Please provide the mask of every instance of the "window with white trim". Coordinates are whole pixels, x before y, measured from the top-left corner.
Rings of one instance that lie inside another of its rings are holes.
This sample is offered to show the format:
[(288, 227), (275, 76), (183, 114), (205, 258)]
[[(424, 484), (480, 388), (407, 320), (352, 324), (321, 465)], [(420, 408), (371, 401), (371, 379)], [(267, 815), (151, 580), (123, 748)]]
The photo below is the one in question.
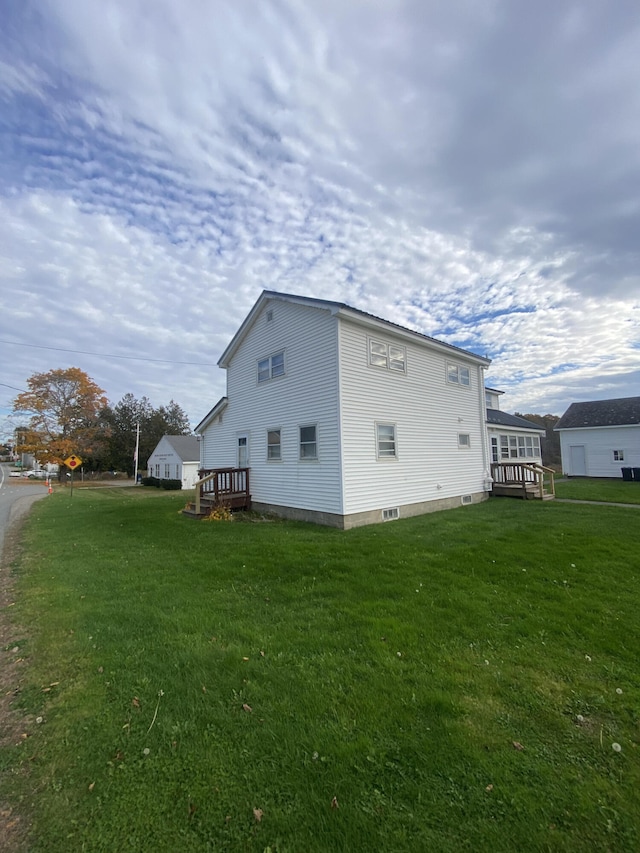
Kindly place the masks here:
[(470, 434), (466, 433), (458, 433), (458, 447), (467, 449), (470, 448)]
[(391, 371), (402, 373), (406, 373), (406, 351), (405, 347), (369, 339), (369, 363), (374, 366), (385, 368)]
[(155, 465), (155, 474), (156, 478), (160, 478), (160, 465), (161, 464), (157, 463)]
[(613, 450), (612, 452), (613, 456), (613, 460), (614, 462), (619, 461), (624, 461), (624, 451), (622, 450)]
[(393, 459), (397, 458), (396, 428), (395, 424), (383, 423), (376, 423), (376, 437), (377, 459)]
[(263, 382), (285, 374), (284, 357), (284, 352), (282, 351), (265, 358), (258, 361), (258, 382)]
[(318, 458), (317, 447), (317, 425), (307, 425), (299, 427), (299, 436), (300, 460), (315, 460)]
[(170, 474), (170, 463), (165, 463), (164, 468), (164, 478), (165, 478), (169, 479), (171, 475)]
[(540, 437), (528, 435), (511, 435), (501, 434), (499, 438), (500, 440), (500, 458), (503, 460), (507, 459), (528, 458), (540, 458)]
[(267, 461), (281, 461), (281, 429), (272, 429), (267, 431)]
[(461, 385), (466, 387), (470, 386), (470, 371), (468, 367), (450, 362), (447, 365), (447, 381), (452, 384)]

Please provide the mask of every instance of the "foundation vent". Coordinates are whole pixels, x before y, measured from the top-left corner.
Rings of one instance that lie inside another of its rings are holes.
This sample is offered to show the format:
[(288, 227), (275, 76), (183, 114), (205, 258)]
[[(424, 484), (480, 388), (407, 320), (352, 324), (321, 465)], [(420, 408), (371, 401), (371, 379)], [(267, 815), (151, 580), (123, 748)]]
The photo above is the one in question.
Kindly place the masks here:
[(464, 505), (471, 504), (472, 502), (472, 496), (470, 495), (463, 495), (461, 498), (461, 503)]
[(383, 509), (382, 512), (382, 520), (387, 521), (391, 520), (398, 519), (400, 515), (398, 506), (393, 508)]

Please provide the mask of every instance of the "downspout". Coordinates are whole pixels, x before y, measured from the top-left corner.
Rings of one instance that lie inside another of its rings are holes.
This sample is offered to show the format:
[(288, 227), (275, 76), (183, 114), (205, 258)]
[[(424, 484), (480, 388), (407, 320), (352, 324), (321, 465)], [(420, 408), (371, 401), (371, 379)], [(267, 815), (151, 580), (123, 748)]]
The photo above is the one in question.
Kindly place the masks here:
[(480, 383), (481, 392), (480, 397), (480, 415), (482, 427), (481, 433), (482, 437), (483, 462), (484, 466), (484, 492), (491, 492), (493, 480), (491, 473), (491, 464), (487, 425), (485, 381), (484, 379), (486, 367), (479, 365)]

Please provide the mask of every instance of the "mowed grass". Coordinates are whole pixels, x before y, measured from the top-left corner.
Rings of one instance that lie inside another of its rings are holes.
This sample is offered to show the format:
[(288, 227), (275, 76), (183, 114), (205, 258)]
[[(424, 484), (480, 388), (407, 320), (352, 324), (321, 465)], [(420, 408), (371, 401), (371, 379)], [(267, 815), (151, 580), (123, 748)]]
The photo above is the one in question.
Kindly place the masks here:
[(555, 483), (555, 491), (558, 498), (581, 500), (614, 502), (634, 504), (640, 504), (640, 480), (625, 481), (621, 479), (589, 478), (570, 478)]
[(21, 744), (3, 749), (2, 795), (33, 821), (29, 851), (531, 851), (640, 850), (640, 628), (640, 509), (497, 499), (475, 506), (345, 532), (309, 525), (279, 522), (196, 522), (178, 514), (186, 496), (130, 488), (56, 494), (35, 505), (26, 530), (26, 550), (17, 566), (16, 605), (10, 609), (26, 682), (17, 701), (28, 720)]

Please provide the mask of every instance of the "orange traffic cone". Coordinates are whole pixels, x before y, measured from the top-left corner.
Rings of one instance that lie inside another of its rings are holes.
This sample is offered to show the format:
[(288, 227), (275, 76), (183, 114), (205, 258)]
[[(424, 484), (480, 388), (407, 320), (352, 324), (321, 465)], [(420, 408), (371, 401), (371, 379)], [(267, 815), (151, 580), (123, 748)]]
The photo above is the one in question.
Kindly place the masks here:
[(47, 480), (48, 486), (48, 493), (51, 494), (52, 494), (52, 489), (51, 480), (49, 479)]

